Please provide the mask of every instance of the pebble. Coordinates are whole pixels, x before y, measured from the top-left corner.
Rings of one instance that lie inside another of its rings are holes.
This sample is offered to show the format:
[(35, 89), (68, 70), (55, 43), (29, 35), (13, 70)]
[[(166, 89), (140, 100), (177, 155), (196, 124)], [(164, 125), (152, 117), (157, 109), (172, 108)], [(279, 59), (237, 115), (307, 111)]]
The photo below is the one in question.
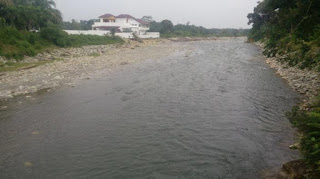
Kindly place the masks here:
[(35, 135), (39, 135), (41, 133), (38, 131), (33, 131), (32, 134)]
[(30, 162), (25, 162), (24, 165), (26, 167), (31, 167), (32, 165), (32, 163)]
[[(6, 72), (0, 80), (0, 99), (7, 99), (17, 95), (32, 93), (42, 89), (53, 88), (72, 83), (81, 79), (85, 79), (87, 78), (81, 78), (81, 74), (90, 75), (95, 72), (104, 69), (108, 69), (120, 66), (120, 64), (130, 64), (149, 59), (158, 59), (174, 52), (178, 49), (186, 48), (180, 44), (164, 39), (154, 39), (152, 40), (147, 40), (143, 43), (133, 41), (129, 41), (123, 45), (110, 45), (88, 46), (77, 48), (64, 48), (56, 49), (48, 53), (43, 53), (39, 54), (34, 57), (26, 57), (23, 61), (23, 63), (37, 62), (38, 61), (52, 59), (64, 59), (62, 60), (56, 60), (55, 63), (48, 63), (45, 65), (41, 65), (35, 68), (20, 71)], [(101, 53), (101, 55), (93, 60), (89, 55), (95, 52), (96, 53)], [(30, 96), (26, 96), (26, 98), (33, 98)], [(131, 47), (136, 48), (133, 50), (130, 49)], [(124, 47), (126, 46), (130, 48), (129, 49)]]
[(0, 109), (3, 110), (5, 110), (9, 107), (7, 106), (2, 106)]
[(290, 86), (295, 90), (309, 98), (307, 101), (309, 101), (315, 96), (319, 94), (320, 84), (319, 72), (317, 72), (309, 70), (303, 70), (299, 69), (296, 67), (289, 67), (285, 64), (278, 62), (276, 58), (269, 58), (265, 61), (270, 65), (270, 67), (275, 69), (277, 74), (278, 74), (287, 81)]

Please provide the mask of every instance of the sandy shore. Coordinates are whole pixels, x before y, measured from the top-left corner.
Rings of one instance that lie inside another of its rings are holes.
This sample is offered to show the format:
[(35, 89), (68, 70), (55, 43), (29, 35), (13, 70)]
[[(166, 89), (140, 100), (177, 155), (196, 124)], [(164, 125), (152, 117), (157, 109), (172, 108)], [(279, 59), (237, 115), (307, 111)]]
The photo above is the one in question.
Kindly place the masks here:
[[(0, 77), (0, 99), (4, 100), (18, 95), (32, 93), (44, 89), (53, 88), (66, 85), (69, 86), (75, 86), (78, 80), (89, 78), (89, 75), (100, 70), (113, 68), (118, 66), (135, 63), (148, 59), (157, 59), (171, 54), (181, 47), (178, 44), (168, 40), (160, 39), (155, 40), (147, 40), (142, 43), (130, 41), (122, 45), (92, 46), (79, 48), (61, 49), (64, 52), (56, 51), (52, 54), (58, 54), (58, 58), (60, 59), (53, 62), (38, 66), (34, 68), (2, 73)], [(42, 54), (36, 58), (48, 58), (53, 59), (55, 55)], [(34, 61), (35, 59), (29, 57), (25, 61)]]

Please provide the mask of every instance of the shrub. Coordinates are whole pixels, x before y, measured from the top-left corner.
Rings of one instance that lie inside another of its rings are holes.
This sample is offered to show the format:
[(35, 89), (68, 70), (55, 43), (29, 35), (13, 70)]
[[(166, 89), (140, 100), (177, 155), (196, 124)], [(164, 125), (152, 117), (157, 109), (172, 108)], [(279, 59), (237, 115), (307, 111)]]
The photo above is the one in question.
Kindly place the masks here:
[(17, 60), (22, 60), (26, 56), (33, 56), (45, 50), (47, 50), (53, 46), (66, 47), (77, 47), (87, 45), (102, 45), (120, 43), (125, 42), (119, 37), (100, 36), (90, 35), (69, 35), (65, 32), (61, 30), (59, 26), (57, 26), (50, 24), (45, 28), (41, 29), (40, 33), (36, 33), (27, 31), (20, 31), (13, 27), (4, 26), (0, 28), (0, 56), (4, 56), (9, 59), (13, 58)]
[(65, 47), (69, 44), (67, 44), (68, 40), (68, 34), (62, 30), (61, 29), (61, 28), (55, 25), (51, 24), (49, 24), (48, 27), (43, 28), (40, 32), (41, 38), (45, 39), (54, 44), (60, 47)]
[(312, 168), (315, 170), (311, 170), (313, 174), (320, 174), (320, 97), (317, 97), (312, 106), (312, 110), (308, 112), (299, 110), (298, 106), (293, 108), (293, 109), (288, 115), (289, 118), (295, 126), (305, 133), (301, 140), (301, 144), (302, 148), (301, 149), (310, 168)]

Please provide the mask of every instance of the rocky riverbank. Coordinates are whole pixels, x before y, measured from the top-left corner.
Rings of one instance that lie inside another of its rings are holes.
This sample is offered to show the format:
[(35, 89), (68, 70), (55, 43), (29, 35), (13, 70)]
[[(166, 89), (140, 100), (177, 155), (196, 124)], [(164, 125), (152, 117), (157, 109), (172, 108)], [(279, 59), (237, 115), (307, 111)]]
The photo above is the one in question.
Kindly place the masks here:
[[(308, 110), (310, 105), (310, 104), (315, 96), (319, 95), (320, 83), (320, 73), (313, 70), (307, 70), (309, 69), (302, 70), (296, 67), (291, 67), (286, 64), (287, 63), (282, 63), (277, 60), (277, 56), (273, 58), (268, 58), (266, 59), (266, 63), (272, 68), (276, 70), (276, 73), (288, 82), (289, 86), (299, 93), (305, 97), (305, 98), (299, 107), (303, 110)], [(263, 44), (261, 43), (255, 43), (261, 48), (263, 48)]]
[(176, 51), (179, 47), (179, 45), (168, 40), (160, 39), (154, 40), (146, 40), (142, 43), (134, 41), (128, 41), (124, 44), (95, 46), (89, 46), (78, 48), (68, 48), (56, 49), (46, 53), (40, 54), (34, 57), (26, 57), (23, 63), (32, 63), (42, 61), (46, 61), (50, 62), (39, 66), (27, 68), (10, 72), (4, 72), (0, 74), (0, 99), (2, 100), (10, 98), (18, 95), (36, 92), (42, 89), (53, 88), (64, 85), (73, 87), (78, 79), (87, 79), (91, 73), (101, 70), (108, 69), (118, 66), (134, 63), (148, 59), (155, 59), (160, 58)]
[[(271, 68), (275, 69), (277, 74), (287, 81), (289, 86), (293, 89), (301, 94), (304, 98), (299, 105), (300, 110), (305, 111), (309, 111), (315, 98), (315, 97), (319, 95), (320, 83), (320, 73), (313, 70), (306, 69), (302, 70), (296, 67), (291, 67), (284, 63), (279, 62), (278, 57), (268, 58), (267, 57), (266, 62)], [(301, 159), (302, 160), (291, 161), (284, 164), (281, 170), (277, 173), (270, 176), (266, 176), (265, 178), (278, 178), (282, 179), (289, 178), (305, 178), (304, 176), (307, 172), (307, 167), (305, 162)], [(290, 146), (290, 148), (295, 149), (300, 149), (300, 142)], [(260, 43), (256, 43), (262, 50), (265, 44)], [(301, 139), (303, 134), (299, 134)]]

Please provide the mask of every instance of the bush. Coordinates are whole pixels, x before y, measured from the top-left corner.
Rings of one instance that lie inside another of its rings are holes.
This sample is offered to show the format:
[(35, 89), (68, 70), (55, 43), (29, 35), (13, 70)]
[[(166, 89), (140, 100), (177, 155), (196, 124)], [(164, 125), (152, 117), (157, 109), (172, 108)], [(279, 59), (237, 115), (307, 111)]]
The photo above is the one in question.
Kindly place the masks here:
[(57, 46), (62, 47), (67, 47), (65, 46), (69, 45), (68, 43), (68, 34), (62, 30), (61, 29), (61, 28), (55, 25), (51, 24), (49, 26), (42, 29), (41, 28), (40, 34), (41, 38), (45, 39)]
[(35, 56), (36, 54), (54, 46), (63, 47), (77, 47), (87, 45), (102, 45), (120, 43), (125, 42), (119, 37), (100, 36), (90, 35), (69, 35), (65, 32), (61, 30), (59, 26), (56, 26), (51, 24), (41, 30), (40, 33), (36, 33), (27, 31), (20, 31), (12, 27), (4, 26), (0, 28), (0, 56), (4, 56), (9, 59), (22, 60), (26, 56)]
[(9, 59), (13, 58), (17, 60), (22, 60), (24, 56), (33, 56), (35, 55), (43, 49), (49, 46), (49, 44), (42, 39), (41, 38), (39, 34), (33, 33), (26, 31), (19, 31), (13, 27), (9, 27), (5, 26), (5, 27), (0, 28), (0, 56), (4, 56)]
[(116, 35), (113, 39), (113, 37), (105, 36), (87, 35), (69, 35), (68, 38), (68, 46), (79, 47), (79, 46), (92, 45), (103, 45), (110, 44), (121, 43), (125, 42), (119, 37), (116, 37)]
[(299, 128), (305, 134), (301, 140), (301, 148), (302, 152), (304, 155), (306, 160), (309, 167), (312, 168), (312, 175), (316, 174), (317, 175), (319, 176), (320, 172), (320, 97), (317, 97), (317, 98), (312, 106), (312, 110), (307, 112), (308, 111), (301, 111), (298, 107), (294, 107), (293, 109), (288, 115), (289, 118), (295, 126)]

